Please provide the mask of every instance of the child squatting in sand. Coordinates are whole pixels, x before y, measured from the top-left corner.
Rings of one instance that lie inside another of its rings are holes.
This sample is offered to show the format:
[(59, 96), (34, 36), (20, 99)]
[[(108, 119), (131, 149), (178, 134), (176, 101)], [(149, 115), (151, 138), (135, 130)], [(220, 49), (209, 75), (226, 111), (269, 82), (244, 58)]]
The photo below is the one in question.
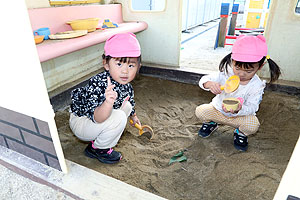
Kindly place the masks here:
[[(219, 68), (220, 72), (204, 76), (199, 80), (199, 87), (216, 95), (210, 104), (204, 104), (197, 107), (195, 113), (203, 124), (198, 133), (198, 135), (204, 138), (210, 136), (213, 131), (217, 129), (218, 123), (231, 126), (235, 128), (234, 135), (234, 144), (235, 148), (242, 151), (246, 151), (248, 148), (248, 136), (257, 132), (260, 124), (258, 119), (256, 116), (264, 91), (266, 85), (265, 81), (263, 81), (255, 74), (266, 64), (264, 60), (267, 60), (270, 73), (270, 82), (277, 80), (281, 73), (278, 66), (267, 54), (267, 46), (265, 38), (261, 35), (255, 36), (249, 36), (241, 35), (236, 40), (232, 48), (232, 52), (223, 58), (220, 63)], [(231, 93), (226, 93), (220, 89), (220, 86), (225, 84), (226, 80), (233, 75), (237, 75), (240, 79), (240, 84), (237, 90)], [(223, 100), (229, 97), (234, 97), (240, 100), (237, 110), (228, 110), (224, 107)]]
[(96, 158), (101, 162), (110, 164), (118, 162), (122, 159), (121, 153), (112, 149), (118, 142), (126, 126), (129, 116), (133, 122), (133, 125), (140, 122), (135, 112), (134, 90), (130, 82), (134, 79), (140, 68), (141, 64), (141, 55), (140, 46), (138, 41), (133, 33), (122, 33), (114, 35), (107, 40), (104, 47), (103, 64), (105, 71), (98, 74), (91, 78), (86, 86), (73, 90), (71, 94), (70, 118), (69, 122), (71, 130), (81, 140), (90, 142), (85, 150), (85, 155), (91, 158)]

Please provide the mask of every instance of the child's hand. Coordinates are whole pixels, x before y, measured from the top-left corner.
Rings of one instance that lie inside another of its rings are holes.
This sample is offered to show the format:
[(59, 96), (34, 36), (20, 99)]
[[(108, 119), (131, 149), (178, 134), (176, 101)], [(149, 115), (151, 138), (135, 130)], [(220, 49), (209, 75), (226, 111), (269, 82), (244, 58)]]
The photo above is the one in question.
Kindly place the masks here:
[(223, 112), (229, 113), (229, 112), (233, 114), (235, 114), (239, 112), (242, 108), (242, 104), (240, 103), (239, 102), (238, 107), (234, 112), (232, 109), (228, 110), (225, 108), (224, 104), (222, 104), (222, 109), (225, 111)]
[(214, 94), (218, 94), (222, 93), (222, 90), (220, 88), (221, 85), (217, 82), (209, 81), (203, 84), (204, 88), (208, 89)]
[(111, 105), (113, 105), (117, 97), (117, 92), (116, 92), (112, 89), (116, 86), (114, 85), (112, 85), (109, 75), (107, 78), (107, 85), (108, 85), (105, 91), (106, 102), (110, 104)]
[(141, 124), (141, 123), (137, 116), (136, 115), (135, 113), (134, 115), (130, 116), (130, 119), (134, 122), (130, 125), (134, 127), (134, 126), (137, 122), (140, 126)]

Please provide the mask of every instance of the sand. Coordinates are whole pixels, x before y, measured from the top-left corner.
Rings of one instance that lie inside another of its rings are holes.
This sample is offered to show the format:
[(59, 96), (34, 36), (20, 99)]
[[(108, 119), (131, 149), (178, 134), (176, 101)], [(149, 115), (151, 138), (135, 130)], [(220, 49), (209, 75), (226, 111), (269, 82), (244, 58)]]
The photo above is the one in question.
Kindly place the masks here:
[[(117, 164), (111, 165), (103, 164), (96, 160), (86, 157), (83, 152), (87, 144), (77, 139), (72, 133), (68, 124), (68, 107), (56, 112), (55, 118), (57, 125), (60, 139), (65, 157), (70, 160), (145, 190), (169, 199), (255, 199), (272, 199), (275, 193), (293, 150), (299, 136), (298, 119), (300, 119), (300, 107), (299, 98), (280, 93), (266, 91), (257, 116), (262, 124), (259, 131), (249, 139), (249, 148), (247, 152), (238, 152), (233, 145), (233, 128), (222, 125), (209, 138), (203, 139), (198, 136), (197, 132), (201, 125), (194, 114), (195, 107), (204, 103), (209, 103), (213, 95), (208, 92), (201, 90), (198, 86), (169, 81), (145, 76), (140, 76), (132, 82), (135, 90), (136, 111), (142, 123), (151, 126), (155, 132), (154, 138), (150, 141), (144, 136), (139, 137), (137, 129), (128, 125), (125, 130), (115, 150), (120, 151), (124, 157), (122, 161)], [(188, 161), (169, 164), (170, 158), (183, 149)]]

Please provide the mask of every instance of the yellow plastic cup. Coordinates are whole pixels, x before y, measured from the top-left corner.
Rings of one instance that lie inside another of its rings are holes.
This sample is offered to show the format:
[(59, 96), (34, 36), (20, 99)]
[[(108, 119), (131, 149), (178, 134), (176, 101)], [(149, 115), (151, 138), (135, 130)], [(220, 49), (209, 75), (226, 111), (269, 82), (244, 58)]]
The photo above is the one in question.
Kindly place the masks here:
[(226, 98), (223, 100), (223, 104), (225, 108), (229, 111), (232, 109), (234, 111), (236, 111), (238, 108), (238, 106), (240, 102), (237, 98)]

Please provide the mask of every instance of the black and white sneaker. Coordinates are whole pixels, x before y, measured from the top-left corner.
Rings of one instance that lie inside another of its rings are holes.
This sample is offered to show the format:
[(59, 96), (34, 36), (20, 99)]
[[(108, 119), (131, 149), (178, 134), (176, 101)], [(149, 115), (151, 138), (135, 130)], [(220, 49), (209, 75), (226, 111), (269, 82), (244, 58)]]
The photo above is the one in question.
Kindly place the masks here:
[(115, 151), (111, 148), (105, 149), (98, 149), (93, 147), (93, 142), (94, 141), (90, 142), (88, 146), (86, 147), (85, 151), (85, 155), (91, 158), (95, 158), (99, 160), (100, 162), (108, 164), (111, 164), (119, 162), (122, 158), (121, 152)]
[(248, 147), (248, 137), (242, 133), (237, 129), (235, 129), (234, 134), (234, 147), (238, 150), (243, 151), (247, 151)]
[(198, 135), (203, 138), (206, 138), (210, 136), (212, 132), (216, 130), (218, 128), (218, 124), (212, 121), (208, 123), (203, 123), (202, 127), (201, 128), (198, 132)]

